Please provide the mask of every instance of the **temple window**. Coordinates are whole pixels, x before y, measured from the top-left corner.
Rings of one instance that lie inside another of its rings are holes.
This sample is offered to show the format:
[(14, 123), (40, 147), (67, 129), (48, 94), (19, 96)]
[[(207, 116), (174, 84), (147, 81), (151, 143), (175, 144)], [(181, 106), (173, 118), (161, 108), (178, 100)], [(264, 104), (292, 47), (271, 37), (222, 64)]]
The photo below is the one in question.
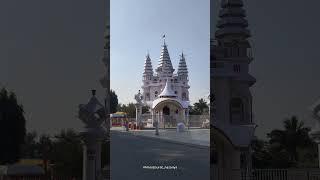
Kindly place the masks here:
[(244, 107), (243, 102), (241, 98), (232, 98), (231, 102), (230, 103), (230, 121), (233, 122), (243, 122), (244, 118)]
[(186, 100), (186, 93), (184, 91), (182, 94), (182, 100)]
[(234, 66), (233, 64), (233, 71), (236, 72), (240, 72), (241, 68), (240, 70), (240, 65), (239, 64), (235, 64)]

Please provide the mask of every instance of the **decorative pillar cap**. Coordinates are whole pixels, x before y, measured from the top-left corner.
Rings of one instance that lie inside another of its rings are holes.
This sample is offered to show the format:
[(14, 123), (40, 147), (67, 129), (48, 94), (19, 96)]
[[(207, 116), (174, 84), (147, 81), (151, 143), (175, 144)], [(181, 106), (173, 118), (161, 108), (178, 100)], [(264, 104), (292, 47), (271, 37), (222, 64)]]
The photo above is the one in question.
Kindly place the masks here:
[(92, 92), (92, 96), (95, 96), (96, 95), (96, 91), (97, 90), (93, 89), (90, 91)]

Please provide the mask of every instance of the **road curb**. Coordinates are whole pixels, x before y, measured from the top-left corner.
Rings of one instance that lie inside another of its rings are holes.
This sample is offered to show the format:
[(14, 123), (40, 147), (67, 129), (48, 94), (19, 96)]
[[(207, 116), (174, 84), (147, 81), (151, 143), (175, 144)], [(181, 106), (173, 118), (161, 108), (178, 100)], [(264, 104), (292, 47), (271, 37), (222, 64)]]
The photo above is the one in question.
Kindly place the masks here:
[(174, 140), (158, 138), (159, 137), (152, 137), (138, 134), (130, 132), (122, 131), (117, 131), (111, 130), (111, 132), (121, 134), (132, 135), (139, 138), (144, 138), (152, 140), (159, 140), (165, 142), (176, 144), (189, 146), (191, 147), (203, 149), (207, 149), (211, 147), (209, 146), (203, 145), (191, 143), (183, 142)]

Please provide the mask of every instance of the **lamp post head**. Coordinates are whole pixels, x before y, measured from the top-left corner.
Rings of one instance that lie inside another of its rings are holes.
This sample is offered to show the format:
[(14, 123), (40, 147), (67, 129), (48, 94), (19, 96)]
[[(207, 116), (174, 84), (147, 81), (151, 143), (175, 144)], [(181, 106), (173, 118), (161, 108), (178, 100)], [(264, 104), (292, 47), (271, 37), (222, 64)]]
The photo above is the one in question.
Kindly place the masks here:
[(106, 115), (105, 108), (99, 101), (96, 97), (95, 94), (96, 94), (96, 90), (92, 90), (92, 96), (87, 104), (80, 104), (79, 107), (78, 116), (81, 121), (84, 122), (87, 127), (95, 128), (99, 128), (102, 122), (106, 120)]

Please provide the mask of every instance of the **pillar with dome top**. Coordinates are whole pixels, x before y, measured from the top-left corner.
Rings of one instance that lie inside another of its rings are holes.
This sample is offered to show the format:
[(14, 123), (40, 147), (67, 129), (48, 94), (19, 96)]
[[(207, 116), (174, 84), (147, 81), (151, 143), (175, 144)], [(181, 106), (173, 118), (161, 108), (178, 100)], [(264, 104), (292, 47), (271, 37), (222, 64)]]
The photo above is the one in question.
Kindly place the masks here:
[(103, 128), (101, 124), (106, 120), (106, 115), (105, 108), (99, 101), (95, 96), (96, 92), (95, 90), (92, 90), (92, 96), (87, 104), (79, 104), (78, 118), (85, 124), (84, 129), (80, 132), (80, 136), (82, 140), (83, 144), (83, 180), (94, 180), (102, 178), (101, 159), (101, 146), (102, 142), (106, 140), (107, 136), (107, 131)]

